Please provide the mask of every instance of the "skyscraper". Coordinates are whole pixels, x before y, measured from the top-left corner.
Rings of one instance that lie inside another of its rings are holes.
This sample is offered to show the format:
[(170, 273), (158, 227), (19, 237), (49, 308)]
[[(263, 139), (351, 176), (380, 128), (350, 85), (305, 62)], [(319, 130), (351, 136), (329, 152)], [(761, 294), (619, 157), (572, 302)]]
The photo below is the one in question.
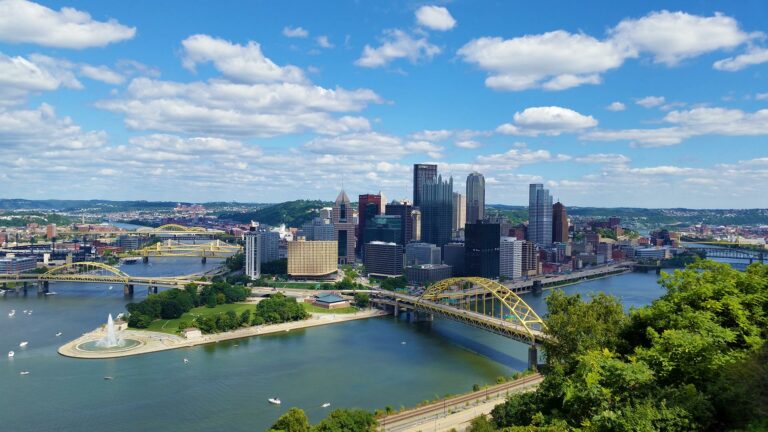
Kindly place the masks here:
[(500, 242), (500, 275), (509, 279), (519, 279), (522, 275), (523, 245), (524, 241), (512, 237), (501, 237)]
[(262, 233), (256, 231), (256, 228), (253, 224), (245, 235), (245, 260), (244, 271), (245, 275), (253, 279), (258, 279), (260, 275), (261, 256), (262, 248), (260, 244), (260, 234)]
[(381, 214), (381, 195), (369, 194), (359, 195), (358, 206), (358, 218), (357, 241), (356, 251), (359, 255), (363, 252), (362, 245), (370, 241), (364, 237), (367, 222), (377, 215)]
[(335, 201), (332, 213), (332, 219), (334, 227), (334, 239), (338, 244), (338, 260), (339, 264), (351, 264), (355, 262), (355, 248), (356, 244), (355, 231), (355, 225), (353, 217), (353, 212), (347, 194), (342, 190)]
[(431, 180), (424, 183), (423, 187), (421, 204), (420, 206), (422, 215), (421, 228), (421, 241), (428, 243), (432, 243), (440, 247), (447, 243), (451, 240), (451, 235), (453, 208), (453, 178), (443, 182), (442, 176), (438, 176), (436, 180)]
[(428, 181), (434, 181), (437, 176), (437, 165), (431, 164), (414, 164), (413, 173), (413, 206), (417, 208), (421, 206), (421, 201), (424, 184)]
[(463, 230), (466, 223), (467, 222), (466, 217), (467, 202), (465, 196), (457, 192), (453, 192), (453, 203), (452, 230), (455, 235), (459, 230)]
[(552, 198), (547, 189), (544, 189), (542, 184), (530, 184), (529, 189), (529, 207), (528, 211), (529, 215), (528, 236), (528, 240), (539, 246), (546, 247), (550, 246), (552, 242)]
[(396, 202), (398, 201), (394, 201), (386, 205), (385, 210), (385, 215), (398, 216), (401, 218), (402, 226), (402, 237), (399, 243), (405, 245), (413, 239), (413, 229), (412, 206), (406, 201)]
[(465, 269), (467, 276), (473, 276), (489, 278), (499, 278), (500, 248), (499, 224), (482, 223), (482, 222), (468, 223), (465, 226)]
[(468, 175), (466, 183), (466, 223), (475, 223), (484, 219), (485, 197), (485, 183), (484, 176), (476, 171)]
[(559, 201), (553, 205), (553, 215), (552, 217), (553, 221), (552, 230), (553, 242), (558, 243), (564, 243), (568, 242), (569, 236), (569, 228), (566, 209), (566, 207)]

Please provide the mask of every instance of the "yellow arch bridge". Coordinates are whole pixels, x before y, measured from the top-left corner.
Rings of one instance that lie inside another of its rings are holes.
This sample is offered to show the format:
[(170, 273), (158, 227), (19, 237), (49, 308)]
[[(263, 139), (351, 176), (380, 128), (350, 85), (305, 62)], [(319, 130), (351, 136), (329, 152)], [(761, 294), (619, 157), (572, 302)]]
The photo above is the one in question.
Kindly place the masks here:
[(135, 286), (147, 286), (150, 292), (156, 293), (159, 287), (182, 287), (190, 283), (201, 285), (207, 285), (211, 282), (199, 280), (201, 275), (193, 275), (173, 277), (146, 277), (129, 275), (117, 268), (106, 264), (94, 262), (76, 262), (51, 268), (47, 272), (39, 274), (28, 273), (0, 275), (0, 283), (4, 284), (11, 283), (21, 284), (26, 293), (27, 283), (37, 283), (38, 293), (47, 293), (50, 282), (102, 283), (122, 284), (124, 288), (124, 294), (128, 296), (132, 295)]
[(227, 258), (241, 251), (242, 247), (238, 245), (234, 245), (218, 240), (209, 243), (195, 244), (182, 243), (176, 240), (169, 239), (163, 242), (157, 243), (151, 246), (127, 252), (120, 255), (121, 258), (136, 257), (141, 257), (144, 262), (148, 262), (149, 257), (200, 257), (204, 262), (208, 258)]
[(522, 342), (529, 345), (529, 366), (535, 368), (538, 356), (536, 346), (547, 339), (548, 335), (544, 332), (546, 325), (539, 315), (516, 294), (512, 290), (497, 282), (488, 279), (475, 277), (445, 279), (429, 287), (418, 297), (400, 293), (378, 291), (372, 294), (373, 302), (393, 307), (396, 316), (403, 309), (430, 320), (432, 315), (437, 315), (460, 322)]

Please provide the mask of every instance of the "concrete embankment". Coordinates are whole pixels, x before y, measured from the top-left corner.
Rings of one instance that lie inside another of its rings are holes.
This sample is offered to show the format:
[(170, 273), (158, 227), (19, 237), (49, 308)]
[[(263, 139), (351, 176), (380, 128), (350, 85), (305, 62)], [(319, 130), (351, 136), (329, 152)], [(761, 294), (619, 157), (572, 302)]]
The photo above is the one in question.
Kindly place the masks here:
[(81, 344), (91, 341), (99, 340), (105, 336), (104, 330), (100, 328), (84, 335), (60, 347), (58, 351), (62, 356), (87, 359), (101, 359), (131, 356), (167, 350), (190, 347), (223, 341), (284, 332), (349, 321), (387, 315), (388, 313), (376, 310), (368, 310), (347, 314), (314, 314), (307, 320), (270, 325), (248, 327), (229, 332), (207, 335), (194, 339), (186, 339), (182, 337), (165, 333), (137, 330), (127, 330), (120, 333), (119, 337), (136, 340), (140, 343), (137, 347), (123, 351), (86, 351), (78, 348)]

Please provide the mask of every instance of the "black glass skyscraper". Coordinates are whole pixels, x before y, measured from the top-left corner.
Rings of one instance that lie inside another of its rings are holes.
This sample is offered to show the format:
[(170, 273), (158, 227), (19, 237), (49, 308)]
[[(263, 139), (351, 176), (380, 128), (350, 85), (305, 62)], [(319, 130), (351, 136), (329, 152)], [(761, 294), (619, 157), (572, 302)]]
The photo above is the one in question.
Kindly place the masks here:
[(465, 224), (465, 271), (467, 276), (472, 276), (490, 278), (499, 278), (499, 261), (500, 247), (499, 224), (478, 222)]
[(414, 164), (413, 173), (413, 207), (421, 207), (423, 187), (427, 181), (434, 181), (437, 176), (437, 165), (431, 164)]
[(447, 181), (443, 181), (440, 175), (437, 179), (425, 182), (423, 186), (422, 195), (422, 199), (420, 207), (422, 216), (421, 227), (421, 240), (427, 243), (431, 243), (441, 247), (451, 240), (453, 208), (453, 181), (451, 177)]

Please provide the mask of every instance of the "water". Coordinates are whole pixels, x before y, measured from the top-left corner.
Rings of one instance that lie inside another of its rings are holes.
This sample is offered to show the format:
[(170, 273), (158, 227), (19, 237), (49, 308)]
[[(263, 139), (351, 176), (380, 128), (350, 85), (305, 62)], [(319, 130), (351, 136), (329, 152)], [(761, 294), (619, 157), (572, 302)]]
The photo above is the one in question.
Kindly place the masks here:
[[(14, 359), (0, 358), (0, 431), (109, 431), (166, 430), (207, 431), (213, 430), (264, 431), (282, 413), (294, 405), (303, 408), (314, 422), (325, 416), (330, 409), (341, 407), (357, 407), (371, 410), (390, 405), (397, 408), (448, 394), (470, 391), (472, 385), (493, 382), (498, 376), (509, 375), (527, 366), (527, 345), (446, 320), (415, 324), (388, 317), (348, 322), (286, 333), (118, 359), (86, 360), (65, 358), (55, 352), (60, 345), (104, 323), (105, 316), (125, 311), (121, 285), (109, 290), (107, 285), (60, 283), (52, 285), (58, 296), (0, 297), (0, 352), (17, 351)], [(629, 305), (646, 304), (662, 293), (653, 274), (630, 274), (567, 287), (566, 292), (592, 292), (602, 290), (618, 295)], [(214, 267), (213, 259), (203, 266), (198, 259), (152, 259), (149, 264), (124, 265), (122, 269), (132, 275), (186, 275)], [(525, 295), (532, 306), (542, 313), (544, 295)], [(34, 309), (34, 315), (17, 314), (13, 319), (6, 316), (10, 310)], [(280, 397), (284, 403), (277, 407), (266, 402), (269, 397)], [(136, 301), (147, 294), (144, 290), (136, 289)], [(17, 348), (21, 340), (29, 340), (27, 349)], [(323, 402), (331, 402), (331, 408), (321, 409)], [(31, 371), (28, 376), (20, 376), (19, 371)]]

